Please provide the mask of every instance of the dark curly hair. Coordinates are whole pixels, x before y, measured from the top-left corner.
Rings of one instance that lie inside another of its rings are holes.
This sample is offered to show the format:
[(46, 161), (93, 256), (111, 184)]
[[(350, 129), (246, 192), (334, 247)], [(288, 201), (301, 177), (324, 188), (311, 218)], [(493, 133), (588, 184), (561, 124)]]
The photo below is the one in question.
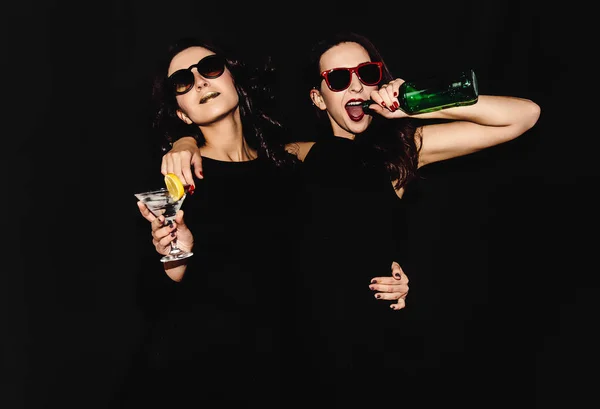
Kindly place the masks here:
[(239, 98), (239, 106), (245, 140), (249, 146), (257, 151), (258, 156), (268, 159), (277, 166), (296, 164), (297, 159), (285, 151), (285, 143), (288, 133), (282, 123), (274, 118), (271, 113), (278, 113), (274, 89), (275, 69), (269, 56), (261, 66), (251, 67), (212, 40), (203, 40), (191, 37), (185, 37), (168, 46), (166, 56), (157, 63), (157, 70), (153, 80), (152, 99), (154, 106), (154, 114), (152, 120), (152, 129), (156, 131), (163, 142), (163, 151), (167, 151), (174, 141), (184, 136), (194, 136), (199, 146), (205, 145), (205, 140), (199, 128), (195, 124), (187, 125), (176, 116), (178, 106), (175, 95), (169, 85), (166, 74), (171, 61), (177, 54), (190, 47), (202, 47), (224, 57), (228, 69), (232, 75)]
[[(368, 129), (362, 134), (356, 136), (356, 141), (369, 147), (375, 153), (370, 159), (377, 162), (383, 161), (392, 181), (395, 181), (395, 189), (404, 187), (417, 176), (419, 150), (421, 145), (420, 134), (416, 131), (419, 129), (414, 121), (409, 118), (404, 118), (396, 120), (388, 120), (375, 114)], [(304, 79), (311, 87), (320, 90), (324, 83), (321, 78), (319, 68), (321, 56), (331, 48), (342, 43), (353, 42), (363, 46), (368, 53), (372, 61), (378, 61), (383, 63), (381, 84), (388, 83), (394, 79), (380, 53), (370, 40), (359, 33), (345, 31), (336, 33), (317, 42), (310, 51)], [(319, 123), (319, 128), (327, 133), (331, 133), (331, 126), (325, 111), (315, 108)]]

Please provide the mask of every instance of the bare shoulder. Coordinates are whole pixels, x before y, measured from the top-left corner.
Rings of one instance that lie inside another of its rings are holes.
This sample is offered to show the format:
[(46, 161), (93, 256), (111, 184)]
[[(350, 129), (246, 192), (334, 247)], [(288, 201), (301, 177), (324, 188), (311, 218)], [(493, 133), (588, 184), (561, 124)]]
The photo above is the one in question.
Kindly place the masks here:
[(314, 142), (299, 141), (301, 142), (294, 142), (284, 145), (287, 152), (292, 154), (302, 161), (303, 161), (310, 150), (315, 143)]

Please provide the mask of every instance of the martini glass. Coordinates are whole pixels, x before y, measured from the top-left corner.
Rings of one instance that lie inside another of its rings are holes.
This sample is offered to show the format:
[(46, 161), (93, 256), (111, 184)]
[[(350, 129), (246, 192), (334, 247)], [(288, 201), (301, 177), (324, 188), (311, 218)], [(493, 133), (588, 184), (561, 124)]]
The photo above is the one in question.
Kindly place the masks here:
[[(185, 194), (178, 200), (174, 200), (166, 188), (150, 191), (135, 194), (136, 198), (144, 203), (150, 211), (155, 217), (164, 216), (167, 223), (173, 221), (177, 212), (181, 207), (188, 193), (192, 191), (190, 185), (184, 185)], [(193, 255), (193, 252), (186, 252), (177, 247), (176, 238), (171, 243), (171, 248), (170, 253), (159, 260), (162, 262), (169, 262), (184, 259)]]

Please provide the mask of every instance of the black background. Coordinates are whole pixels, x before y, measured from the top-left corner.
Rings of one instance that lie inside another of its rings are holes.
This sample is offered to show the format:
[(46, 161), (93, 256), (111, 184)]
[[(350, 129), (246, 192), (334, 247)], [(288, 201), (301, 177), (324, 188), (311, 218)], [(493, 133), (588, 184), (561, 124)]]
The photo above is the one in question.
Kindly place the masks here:
[(594, 177), (584, 164), (596, 136), (584, 128), (594, 119), (586, 115), (585, 86), (592, 87), (587, 64), (586, 10), (571, 2), (555, 9), (546, 2), (505, 2), (467, 1), (410, 4), (402, 2), (331, 2), (211, 4), (200, 1), (145, 2), (140, 0), (92, 2), (13, 2), (5, 17), (3, 65), (5, 105), (9, 107), (4, 135), (5, 231), (2, 283), (3, 319), (2, 408), (106, 407), (122, 381), (139, 340), (142, 319), (136, 303), (138, 252), (151, 241), (141, 243), (134, 233), (140, 219), (132, 192), (160, 181), (160, 153), (148, 135), (148, 79), (152, 62), (167, 41), (185, 34), (216, 34), (254, 54), (271, 53), (280, 69), (278, 74), (290, 120), (298, 118), (297, 135), (309, 132), (301, 118), (310, 114), (308, 95), (294, 83), (300, 57), (324, 33), (344, 28), (362, 32), (374, 41), (397, 76), (409, 79), (466, 65), (476, 69), (481, 93), (530, 97), (543, 108), (536, 127), (514, 141), (470, 156), (429, 166), (412, 196), (409, 226), (411, 257), (406, 266), (412, 284), (407, 306), (427, 324), (426, 358), (451, 372), (470, 372), (468, 384), (448, 383), (456, 392), (445, 403), (458, 403), (456, 396), (490, 392), (481, 407), (493, 407), (495, 402), (519, 402), (518, 407), (579, 407), (592, 401), (599, 376), (585, 373), (599, 363), (595, 344), (597, 269), (584, 258), (593, 251), (594, 222), (588, 214)]

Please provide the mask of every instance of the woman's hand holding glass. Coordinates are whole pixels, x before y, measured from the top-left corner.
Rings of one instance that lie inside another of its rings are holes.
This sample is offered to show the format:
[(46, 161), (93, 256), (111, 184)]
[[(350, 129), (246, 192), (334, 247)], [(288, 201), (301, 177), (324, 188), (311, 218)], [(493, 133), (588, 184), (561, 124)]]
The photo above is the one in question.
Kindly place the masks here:
[(178, 211), (175, 218), (175, 223), (171, 224), (164, 224), (165, 220), (164, 216), (155, 217), (149, 210), (144, 203), (138, 201), (138, 207), (143, 217), (151, 223), (152, 239), (153, 244), (157, 252), (162, 255), (167, 255), (170, 250), (171, 242), (177, 237), (178, 247), (185, 251), (192, 251), (194, 241), (192, 232), (186, 226), (183, 216), (184, 214), (183, 209)]
[[(164, 216), (155, 217), (149, 210), (142, 201), (137, 203), (142, 216), (151, 223), (152, 238), (152, 242), (157, 252), (162, 255), (168, 255), (171, 249), (171, 242), (177, 238), (177, 244), (180, 249), (187, 252), (192, 252), (194, 240), (192, 232), (187, 227), (183, 219), (184, 214), (183, 210), (179, 210), (176, 215), (174, 223), (165, 225), (165, 220)], [(183, 277), (187, 268), (187, 259), (171, 261), (163, 263), (166, 274), (174, 281), (180, 282)]]

